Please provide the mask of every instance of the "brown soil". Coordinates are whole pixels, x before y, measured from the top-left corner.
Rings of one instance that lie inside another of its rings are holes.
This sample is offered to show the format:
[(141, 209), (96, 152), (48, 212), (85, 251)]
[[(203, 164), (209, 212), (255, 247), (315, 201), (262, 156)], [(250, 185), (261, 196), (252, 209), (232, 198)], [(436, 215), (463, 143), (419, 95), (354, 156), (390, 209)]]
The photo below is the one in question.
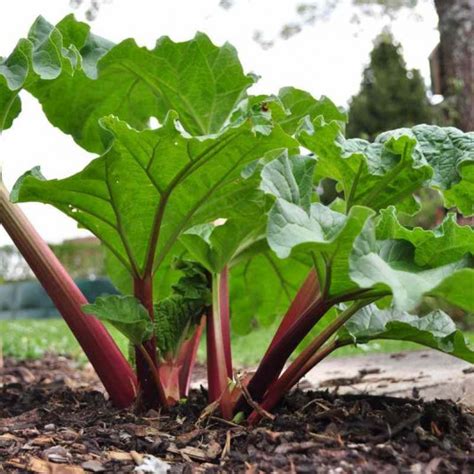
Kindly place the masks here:
[(309, 392), (295, 391), (276, 411), (274, 420), (265, 420), (257, 427), (251, 429), (221, 420), (214, 416), (200, 417), (207, 401), (203, 390), (193, 392), (189, 402), (181, 404), (168, 413), (150, 412), (143, 416), (113, 409), (104, 397), (91, 369), (78, 369), (73, 362), (64, 358), (49, 356), (40, 361), (18, 362), (7, 360), (0, 376), (0, 472), (72, 473), (91, 472), (131, 472), (150, 455), (169, 463), (171, 472), (213, 472), (384, 473), (474, 473), (474, 414), (449, 401), (428, 402), (379, 396), (339, 396), (334, 392)]

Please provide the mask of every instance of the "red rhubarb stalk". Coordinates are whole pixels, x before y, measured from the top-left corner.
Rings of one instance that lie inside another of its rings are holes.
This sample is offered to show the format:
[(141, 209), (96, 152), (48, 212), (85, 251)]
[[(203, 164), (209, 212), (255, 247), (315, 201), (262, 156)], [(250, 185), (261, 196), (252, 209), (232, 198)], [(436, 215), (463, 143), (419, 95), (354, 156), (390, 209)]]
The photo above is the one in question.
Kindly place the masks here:
[(209, 401), (212, 402), (219, 400), (222, 416), (227, 419), (232, 418), (232, 406), (229, 387), (229, 382), (232, 377), (232, 366), (230, 342), (229, 329), (229, 321), (230, 317), (229, 310), (228, 277), (228, 271), (226, 266), (222, 272), (213, 275), (212, 284), (212, 307), (207, 319), (207, 360), (209, 391)]
[[(337, 341), (333, 341), (315, 354), (308, 363), (301, 368), (299, 372), (296, 372), (292, 378), (286, 378), (280, 382), (283, 376), (275, 382), (269, 389), (268, 394), (260, 405), (263, 410), (269, 411), (273, 409), (287, 392), (305, 375), (316, 365), (328, 356), (339, 347)], [(261, 414), (254, 410), (249, 416), (247, 422), (251, 425), (256, 424), (261, 418)]]
[(273, 346), (267, 352), (260, 363), (248, 386), (249, 393), (253, 400), (260, 401), (271, 384), (277, 379), (289, 357), (303, 339), (313, 327), (324, 315), (330, 306), (324, 298), (320, 297), (314, 301), (292, 325), (287, 330)]
[(180, 397), (187, 397), (190, 387), (192, 374), (195, 364), (200, 341), (201, 339), (206, 320), (205, 316), (203, 316), (200, 323), (197, 327), (193, 336), (188, 340), (184, 342), (180, 349), (178, 357), (178, 364), (180, 367), (179, 379), (180, 393)]
[[(164, 389), (159, 379), (156, 352), (156, 339), (154, 335), (151, 339), (143, 343), (142, 347), (136, 347), (135, 352), (136, 367), (138, 379), (139, 392), (138, 397), (138, 404), (140, 408), (151, 408), (160, 404), (166, 407), (168, 404)], [(153, 294), (153, 285), (151, 273), (143, 278), (134, 278), (134, 295), (143, 305), (147, 309), (150, 319), (154, 321)]]
[[(278, 379), (271, 384), (261, 404), (262, 409), (269, 411), (272, 410), (285, 394), (289, 390), (313, 367), (338, 347), (335, 341), (327, 345), (324, 349), (320, 351), (324, 344), (360, 309), (367, 304), (373, 302), (373, 299), (368, 302), (356, 302), (344, 311), (318, 335), (290, 365)], [(260, 415), (254, 411), (249, 418), (249, 423), (254, 423), (260, 419)]]
[(179, 383), (180, 379), (180, 367), (175, 359), (163, 361), (159, 364), (158, 370), (160, 381), (163, 388), (166, 399), (169, 406), (171, 406), (177, 403), (181, 397), (180, 396), (180, 387)]
[(318, 297), (320, 288), (319, 286), (319, 282), (316, 270), (313, 268), (308, 274), (306, 279), (291, 303), (274, 336), (267, 352), (275, 345), (278, 343), (282, 336), (291, 326), (316, 299)]
[(77, 286), (48, 246), (40, 236), (17, 205), (11, 203), (5, 186), (0, 183), (0, 222), (40, 282), (73, 333), (99, 377), (115, 406), (122, 408), (130, 406), (136, 397), (136, 378), (130, 366), (107, 331), (99, 320), (84, 314), (81, 308), (88, 302)]

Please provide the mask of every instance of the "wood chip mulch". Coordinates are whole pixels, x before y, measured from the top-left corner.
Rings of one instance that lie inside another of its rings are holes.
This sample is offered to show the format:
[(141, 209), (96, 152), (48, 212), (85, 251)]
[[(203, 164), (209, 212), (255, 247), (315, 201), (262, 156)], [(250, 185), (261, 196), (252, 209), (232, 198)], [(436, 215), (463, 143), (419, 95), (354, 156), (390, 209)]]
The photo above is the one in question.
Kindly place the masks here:
[(278, 409), (273, 420), (268, 419), (252, 429), (222, 420), (216, 416), (201, 417), (206, 401), (204, 390), (193, 392), (188, 403), (180, 404), (167, 414), (152, 410), (142, 416), (114, 409), (105, 398), (92, 371), (86, 367), (81, 369), (72, 361), (62, 357), (49, 356), (37, 361), (15, 361), (7, 359), (0, 375), (0, 472), (23, 473), (62, 473), (66, 474), (127, 472), (182, 473), (216, 472), (342, 473), (410, 473), (429, 474), (450, 472), (474, 473), (474, 413), (449, 401), (426, 402), (388, 397), (362, 395), (341, 396), (333, 392), (293, 392)]

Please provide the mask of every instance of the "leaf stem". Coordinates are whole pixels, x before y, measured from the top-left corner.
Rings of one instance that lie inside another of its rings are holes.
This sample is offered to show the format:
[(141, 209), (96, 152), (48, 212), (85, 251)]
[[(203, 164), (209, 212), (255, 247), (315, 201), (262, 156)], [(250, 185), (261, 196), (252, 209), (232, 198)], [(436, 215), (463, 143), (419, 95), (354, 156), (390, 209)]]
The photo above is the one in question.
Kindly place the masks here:
[(229, 308), (228, 277), (228, 271), (226, 266), (221, 273), (216, 273), (212, 275), (212, 308), (207, 320), (207, 361), (209, 393), (209, 400), (211, 403), (218, 400), (221, 408), (222, 416), (227, 419), (232, 419), (232, 407), (229, 388), (228, 389), (229, 382), (232, 378), (232, 368), (229, 320), (230, 319)]
[(311, 303), (318, 297), (320, 289), (319, 282), (316, 270), (313, 268), (308, 274), (306, 279), (296, 295), (292, 301), (275, 334), (268, 349), (269, 350), (276, 345), (284, 334)]
[(156, 390), (158, 393), (160, 403), (163, 407), (167, 408), (169, 404), (168, 403), (163, 386), (160, 379), (157, 367), (156, 366), (146, 347), (142, 343), (141, 345), (136, 346), (139, 352), (142, 356), (144, 360), (145, 360), (152, 375)]
[(312, 328), (324, 315), (330, 306), (325, 299), (319, 296), (309, 305), (280, 338), (277, 342), (270, 347), (262, 359), (255, 373), (249, 383), (248, 388), (250, 394), (253, 400), (260, 401), (269, 387), (279, 375), (285, 364), (290, 356), (302, 340), (309, 332)]
[[(304, 376), (309, 367), (314, 366), (318, 361), (322, 360), (318, 354), (320, 348), (359, 310), (366, 305), (374, 301), (374, 298), (368, 302), (356, 302), (344, 311), (317, 336), (274, 383), (271, 384), (261, 404), (262, 408), (267, 411), (272, 410), (290, 388)], [(259, 419), (260, 415), (254, 411), (249, 418), (249, 423), (253, 424)], [(323, 351), (322, 358), (326, 357), (335, 347), (327, 353)]]
[[(138, 404), (146, 408), (153, 408), (156, 404), (156, 396), (158, 391), (158, 402), (164, 406), (167, 406), (167, 401), (164, 389), (161, 383), (155, 374), (157, 369), (156, 354), (156, 337), (153, 335), (151, 339), (142, 344), (147, 353), (146, 357), (139, 346), (136, 346), (136, 365), (140, 391), (139, 396)], [(154, 321), (153, 294), (153, 280), (151, 275), (147, 275), (142, 279), (138, 278), (134, 278), (134, 295), (143, 305), (147, 309), (150, 319)]]
[(120, 408), (129, 407), (133, 402), (136, 395), (136, 378), (132, 369), (103, 325), (96, 318), (88, 316), (82, 311), (82, 306), (88, 303), (86, 299), (58, 259), (34, 228), (18, 206), (11, 203), (6, 189), (0, 180), (0, 222), (52, 300), (81, 346), (110, 396), (113, 403)]
[(180, 369), (179, 375), (180, 397), (186, 397), (188, 394), (190, 386), (192, 373), (194, 368), (198, 349), (204, 328), (206, 320), (205, 316), (203, 316), (200, 323), (196, 328), (194, 333), (191, 339), (184, 341), (181, 347), (177, 358)]

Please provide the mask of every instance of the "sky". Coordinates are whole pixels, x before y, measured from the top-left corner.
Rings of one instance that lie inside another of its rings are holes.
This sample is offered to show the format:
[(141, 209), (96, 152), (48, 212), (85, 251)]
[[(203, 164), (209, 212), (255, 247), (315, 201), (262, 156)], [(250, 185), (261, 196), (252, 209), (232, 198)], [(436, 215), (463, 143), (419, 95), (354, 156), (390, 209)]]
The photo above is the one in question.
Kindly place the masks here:
[[(116, 42), (133, 36), (140, 45), (152, 47), (159, 36), (167, 35), (177, 42), (189, 39), (198, 31), (206, 32), (217, 45), (228, 41), (236, 47), (245, 71), (258, 74), (261, 78), (251, 93), (276, 93), (279, 88), (289, 85), (307, 90), (317, 97), (326, 95), (339, 105), (346, 106), (350, 97), (358, 91), (363, 69), (368, 62), (374, 39), (382, 29), (385, 23), (379, 18), (363, 17), (359, 26), (350, 22), (355, 12), (349, 0), (342, 0), (328, 21), (318, 22), (288, 40), (277, 40), (272, 48), (264, 50), (252, 39), (256, 30), (262, 31), (264, 39), (276, 39), (283, 24), (297, 20), (296, 7), (302, 0), (237, 0), (233, 9), (227, 10), (218, 7), (219, 0), (111, 0), (102, 7), (96, 20), (91, 23), (93, 32)], [(0, 162), (5, 183), (10, 189), (20, 175), (39, 164), (46, 178), (62, 178), (80, 170), (94, 157), (78, 147), (73, 140), (48, 124), (37, 101), (27, 95), (22, 95), (23, 111), (12, 128), (0, 136)], [(418, 19), (407, 12), (401, 12), (391, 27), (396, 40), (401, 43), (408, 68), (419, 68), (428, 85), (429, 81), (428, 56), (439, 40), (436, 13), (430, 1), (421, 2), (416, 12)], [(0, 9), (2, 24), (0, 31), (0, 56), (8, 56), (20, 37), (24, 37), (37, 16), (42, 15), (53, 24), (73, 11), (67, 0), (12, 0), (2, 2)], [(87, 231), (78, 229), (75, 222), (50, 206), (34, 204), (21, 204), (23, 210), (46, 241), (55, 243), (66, 239), (89, 235)], [(11, 243), (7, 233), (0, 227), (0, 246)], [(84, 8), (75, 11), (78, 19), (84, 20)]]

